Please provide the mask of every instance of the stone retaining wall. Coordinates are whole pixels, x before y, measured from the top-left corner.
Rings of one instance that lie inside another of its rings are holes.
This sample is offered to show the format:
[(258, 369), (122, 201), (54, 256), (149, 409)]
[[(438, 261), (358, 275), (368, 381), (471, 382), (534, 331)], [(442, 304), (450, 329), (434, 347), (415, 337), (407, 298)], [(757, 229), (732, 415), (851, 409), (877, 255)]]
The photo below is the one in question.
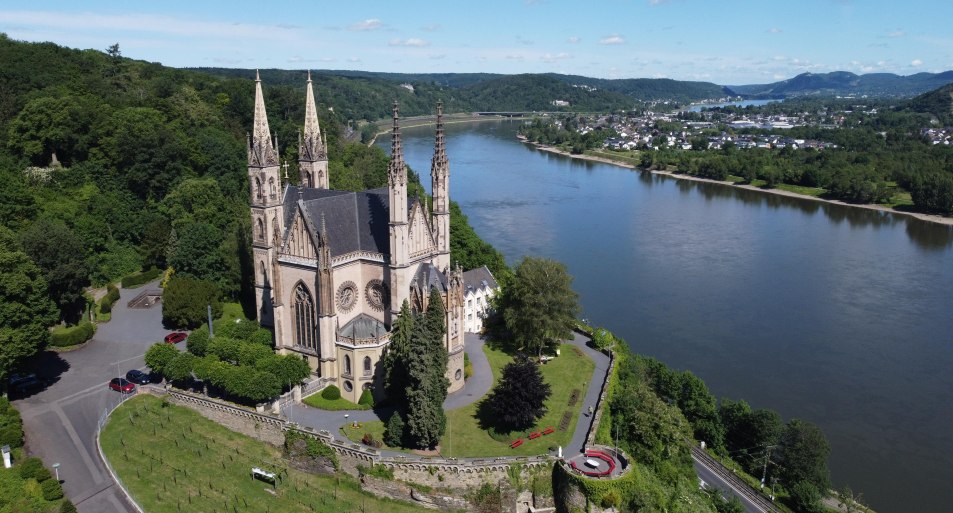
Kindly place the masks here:
[(615, 365), (615, 359), (614, 352), (607, 350), (610, 360), (597, 402), (593, 415), (593, 418), (586, 436), (585, 447), (589, 447), (595, 444), (595, 437), (604, 411), (606, 406), (606, 400), (609, 386), (609, 382)]
[(279, 446), (284, 443), (284, 431), (286, 422), (281, 418), (238, 407), (229, 403), (206, 397), (196, 395), (176, 389), (168, 389), (166, 394), (170, 402), (191, 408), (207, 418), (232, 430), (271, 444)]

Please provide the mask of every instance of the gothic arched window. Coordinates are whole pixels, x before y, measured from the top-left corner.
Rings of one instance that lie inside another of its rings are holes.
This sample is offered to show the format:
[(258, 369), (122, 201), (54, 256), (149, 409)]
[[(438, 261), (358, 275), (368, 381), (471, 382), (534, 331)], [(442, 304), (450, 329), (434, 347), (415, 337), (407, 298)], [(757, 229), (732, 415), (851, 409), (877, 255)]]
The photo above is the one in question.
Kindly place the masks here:
[(345, 354), (344, 359), (344, 374), (346, 375), (350, 375), (351, 373), (351, 360), (349, 356)]
[(370, 356), (366, 356), (363, 361), (363, 370), (364, 376), (370, 376), (372, 373), (372, 364)]
[(305, 186), (311, 188), (313, 188), (312, 174), (310, 172), (306, 172), (305, 175)]
[(262, 185), (262, 184), (260, 179), (256, 177), (255, 180), (255, 195), (256, 199), (261, 200), (263, 196)]
[(257, 218), (257, 235), (259, 240), (264, 240), (265, 238), (264, 223), (261, 218)]
[(269, 185), (270, 195), (272, 199), (276, 198), (277, 194), (277, 191), (275, 181), (273, 177), (269, 179)]
[(292, 313), (294, 344), (312, 350), (317, 351), (317, 347), (315, 329), (315, 322), (314, 303), (311, 295), (303, 284), (299, 283), (294, 292), (293, 297)]
[(261, 283), (264, 285), (268, 284), (267, 283), (267, 274), (265, 264), (263, 261), (260, 261), (260, 266), (259, 266), (261, 277)]

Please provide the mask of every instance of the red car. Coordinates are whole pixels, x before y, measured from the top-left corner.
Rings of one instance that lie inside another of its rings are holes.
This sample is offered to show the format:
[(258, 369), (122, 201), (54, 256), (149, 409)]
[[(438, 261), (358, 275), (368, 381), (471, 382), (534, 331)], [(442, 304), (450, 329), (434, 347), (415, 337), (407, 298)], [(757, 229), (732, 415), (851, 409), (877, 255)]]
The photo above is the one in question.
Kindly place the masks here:
[(184, 332), (175, 332), (167, 335), (164, 339), (165, 343), (173, 344), (181, 342), (187, 339), (188, 334)]
[(135, 384), (125, 379), (121, 378), (113, 378), (108, 385), (110, 389), (123, 393), (131, 393), (135, 391)]

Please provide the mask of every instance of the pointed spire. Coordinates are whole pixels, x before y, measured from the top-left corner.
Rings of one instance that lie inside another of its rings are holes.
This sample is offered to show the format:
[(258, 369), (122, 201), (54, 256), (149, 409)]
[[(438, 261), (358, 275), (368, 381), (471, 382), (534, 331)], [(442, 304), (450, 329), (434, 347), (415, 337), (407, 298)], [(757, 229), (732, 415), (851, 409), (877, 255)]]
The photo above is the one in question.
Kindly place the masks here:
[(326, 151), (320, 129), (312, 83), (311, 74), (309, 69), (308, 74), (306, 93), (306, 106), (303, 139), (299, 146), (299, 154), (303, 160), (312, 161), (317, 160), (326, 159)]
[(259, 71), (256, 70), (254, 121), (251, 144), (251, 150), (249, 156), (249, 165), (259, 167), (274, 166), (278, 164), (277, 152), (272, 142), (263, 96)]
[(397, 184), (402, 185), (405, 183), (406, 177), (405, 167), (401, 141), (400, 137), (399, 116), (399, 109), (398, 104), (395, 100), (393, 107), (392, 149), (389, 167), (389, 185)]
[(434, 154), (432, 161), (432, 172), (439, 172), (443, 174), (447, 171), (447, 157), (445, 147), (445, 140), (442, 116), (443, 105), (442, 101), (438, 101), (437, 106), (436, 131)]

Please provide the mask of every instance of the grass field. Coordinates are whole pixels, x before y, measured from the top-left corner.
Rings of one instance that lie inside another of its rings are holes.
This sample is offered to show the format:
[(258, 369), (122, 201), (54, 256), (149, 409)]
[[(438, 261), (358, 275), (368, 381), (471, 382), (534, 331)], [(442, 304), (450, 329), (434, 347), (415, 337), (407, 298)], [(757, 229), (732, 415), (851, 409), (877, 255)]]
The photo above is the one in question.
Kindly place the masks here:
[[(562, 344), (560, 356), (541, 367), (546, 382), (550, 384), (552, 393), (546, 404), (548, 412), (537, 424), (535, 428), (525, 433), (514, 433), (499, 440), (492, 438), (488, 432), (481, 428), (477, 414), (479, 401), (468, 406), (447, 412), (448, 426), (447, 432), (440, 444), (440, 452), (445, 457), (479, 457), (509, 455), (530, 455), (545, 454), (551, 446), (566, 446), (572, 435), (594, 368), (594, 362), (570, 344)], [(345, 428), (341, 431), (350, 439), (359, 442), (365, 433), (369, 433), (378, 440), (382, 440), (384, 429), (382, 421), (364, 423), (359, 429)], [(503, 366), (512, 361), (512, 357), (502, 351), (484, 346), (493, 373), (495, 385)], [(556, 428), (557, 432), (532, 440), (525, 439), (529, 432), (544, 429), (549, 426)], [(524, 437), (524, 444), (515, 449), (510, 449), (509, 443), (520, 436)], [(559, 430), (561, 418), (568, 412), (570, 419), (566, 430)], [(568, 405), (574, 390), (578, 390), (578, 399), (573, 407)]]
[(351, 410), (366, 410), (371, 408), (371, 406), (353, 403), (343, 398), (339, 398), (335, 400), (329, 400), (325, 398), (319, 392), (303, 399), (302, 402), (309, 406), (320, 409), (332, 411)]
[[(211, 513), (264, 512), (340, 512), (347, 511), (401, 513), (421, 510), (403, 502), (379, 499), (361, 491), (357, 482), (348, 476), (318, 476), (287, 468), (279, 449), (231, 431), (187, 408), (164, 404), (160, 399), (146, 394), (129, 399), (113, 413), (101, 436), (101, 442), (104, 453), (136, 501), (149, 513), (177, 513), (181, 511)], [(278, 473), (280, 479), (276, 487), (249, 477), (252, 466)]]

